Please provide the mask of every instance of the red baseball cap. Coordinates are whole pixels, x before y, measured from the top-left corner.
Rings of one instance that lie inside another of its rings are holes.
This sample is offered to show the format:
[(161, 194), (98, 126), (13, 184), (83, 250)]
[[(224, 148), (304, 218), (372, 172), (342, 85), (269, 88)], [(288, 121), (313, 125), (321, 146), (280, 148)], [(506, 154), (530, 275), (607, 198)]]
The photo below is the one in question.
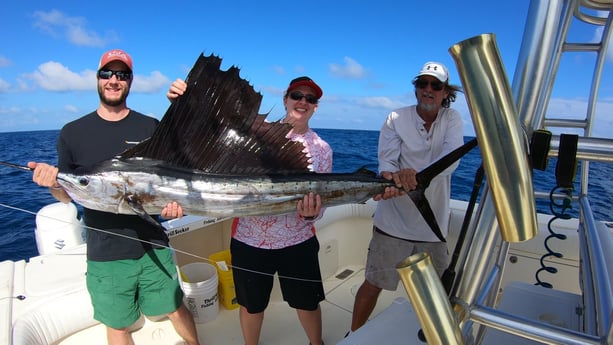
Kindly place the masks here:
[(114, 49), (104, 53), (101, 58), (99, 64), (98, 70), (102, 69), (105, 66), (109, 63), (113, 61), (120, 61), (124, 63), (132, 72), (133, 66), (132, 59), (129, 54), (122, 50), (118, 49)]
[(286, 93), (288, 93), (292, 90), (300, 86), (306, 86), (311, 88), (315, 91), (315, 95), (318, 99), (322, 97), (323, 93), (322, 89), (310, 78), (306, 76), (302, 76), (294, 79), (291, 81), (287, 89)]

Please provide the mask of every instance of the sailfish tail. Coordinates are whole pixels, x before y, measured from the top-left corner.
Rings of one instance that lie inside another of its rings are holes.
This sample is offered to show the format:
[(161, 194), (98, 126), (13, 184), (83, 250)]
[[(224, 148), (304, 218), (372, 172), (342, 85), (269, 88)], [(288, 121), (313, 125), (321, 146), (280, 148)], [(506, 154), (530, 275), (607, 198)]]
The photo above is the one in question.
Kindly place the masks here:
[(418, 183), (417, 188), (407, 193), (416, 206), (420, 213), (436, 236), (443, 242), (447, 242), (446, 241), (439, 227), (433, 212), (425, 195), (425, 190), (430, 184), (433, 178), (439, 174), (467, 153), (478, 144), (476, 137), (446, 155), (415, 175)]

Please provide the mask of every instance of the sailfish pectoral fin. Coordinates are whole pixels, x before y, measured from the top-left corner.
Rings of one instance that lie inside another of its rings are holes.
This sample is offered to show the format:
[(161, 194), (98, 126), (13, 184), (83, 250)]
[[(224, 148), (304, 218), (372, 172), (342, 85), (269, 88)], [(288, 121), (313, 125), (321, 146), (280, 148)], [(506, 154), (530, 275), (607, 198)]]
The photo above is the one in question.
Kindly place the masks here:
[[(155, 227), (159, 229), (162, 233), (166, 242), (169, 242), (169, 238), (165, 231), (165, 228), (157, 221), (147, 213), (143, 207), (141, 202), (136, 196), (132, 195), (128, 195), (124, 199), (129, 207), (138, 215), (145, 220), (151, 223)], [(165, 267), (157, 256), (156, 251), (146, 251), (145, 255), (149, 256), (153, 263), (163, 272), (169, 277), (173, 277), (173, 272), (168, 272)]]
[(446, 240), (442, 234), (437, 222), (434, 214), (425, 195), (425, 189), (417, 189), (407, 193), (416, 206), (422, 216), (431, 229), (434, 233), (442, 242), (446, 242)]
[(143, 207), (141, 202), (136, 196), (132, 195), (127, 195), (124, 199), (126, 203), (132, 211), (143, 219), (150, 223), (155, 227), (159, 229), (163, 233), (165, 241), (169, 241), (168, 235), (167, 235), (164, 227), (156, 220), (149, 214), (146, 211)]

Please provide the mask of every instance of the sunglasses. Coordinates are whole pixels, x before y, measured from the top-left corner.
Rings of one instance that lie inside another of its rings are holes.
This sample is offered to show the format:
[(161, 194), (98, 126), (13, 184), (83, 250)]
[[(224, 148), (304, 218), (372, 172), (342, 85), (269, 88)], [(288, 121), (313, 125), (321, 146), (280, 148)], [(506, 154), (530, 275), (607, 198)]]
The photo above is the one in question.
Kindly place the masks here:
[(303, 98), (305, 98), (306, 102), (310, 103), (311, 104), (317, 104), (318, 100), (315, 96), (311, 95), (305, 95), (302, 93), (298, 91), (294, 91), (289, 94), (289, 96), (292, 100), (299, 101)]
[(116, 76), (117, 80), (122, 81), (127, 81), (131, 79), (132, 79), (132, 72), (124, 71), (117, 71), (102, 69), (103, 70), (99, 70), (97, 74), (100, 79), (109, 79), (114, 75)]
[(431, 86), (432, 90), (436, 91), (440, 91), (444, 89), (444, 84), (439, 81), (434, 81), (430, 82), (424, 79), (420, 79), (416, 81), (415, 86), (420, 89), (424, 89), (429, 85)]

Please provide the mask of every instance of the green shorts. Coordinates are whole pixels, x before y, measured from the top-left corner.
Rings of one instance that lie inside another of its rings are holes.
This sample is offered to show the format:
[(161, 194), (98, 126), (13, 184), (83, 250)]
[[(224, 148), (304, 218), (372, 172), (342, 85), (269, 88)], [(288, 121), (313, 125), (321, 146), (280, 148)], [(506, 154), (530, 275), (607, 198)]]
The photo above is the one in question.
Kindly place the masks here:
[(179, 284), (177, 270), (171, 251), (165, 248), (147, 251), (141, 258), (101, 262), (87, 260), (87, 286), (94, 309), (94, 318), (107, 326), (118, 329), (128, 327), (139, 319), (141, 312), (148, 316), (164, 315), (174, 311), (183, 303), (183, 293)]

